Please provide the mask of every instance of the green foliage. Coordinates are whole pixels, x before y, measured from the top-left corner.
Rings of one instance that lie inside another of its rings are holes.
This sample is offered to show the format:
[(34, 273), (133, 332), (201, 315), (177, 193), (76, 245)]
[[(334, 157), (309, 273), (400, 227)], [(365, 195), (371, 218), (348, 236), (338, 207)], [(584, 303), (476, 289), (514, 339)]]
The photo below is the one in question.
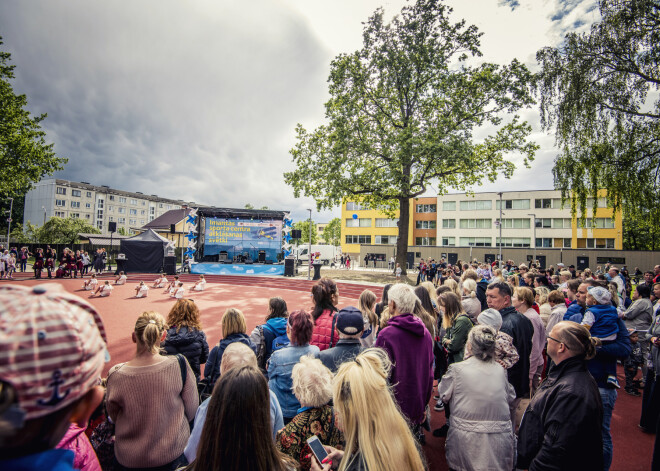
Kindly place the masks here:
[[(392, 211), (398, 208), (400, 221), (397, 248), (398, 260), (404, 268), (408, 236), (409, 200), (432, 189), (442, 195), (450, 189), (463, 190), (486, 180), (493, 181), (500, 175), (511, 177), (516, 165), (507, 159), (512, 153), (522, 153), (525, 166), (532, 159), (538, 146), (527, 141), (532, 128), (515, 114), (518, 110), (533, 104), (530, 88), (533, 76), (524, 65), (515, 60), (504, 66), (487, 63), (471, 67), (464, 62), (470, 56), (480, 56), (480, 34), (475, 26), (466, 26), (464, 20), (452, 24), (449, 17), (452, 10), (439, 0), (418, 0), (404, 8), (389, 24), (384, 24), (383, 9), (377, 9), (365, 24), (362, 49), (350, 54), (341, 54), (332, 61), (329, 82), (330, 100), (325, 104), (327, 123), (310, 132), (299, 124), (296, 129), (298, 142), (291, 151), (297, 169), (284, 174), (285, 181), (293, 187), (295, 196), (305, 195), (315, 198), (318, 209), (335, 207), (348, 197), (357, 199), (370, 207)], [(496, 130), (490, 135), (477, 139), (473, 133), (487, 126)]]
[(43, 226), (36, 231), (39, 242), (49, 244), (73, 244), (77, 242), (79, 233), (89, 233), (98, 234), (102, 232), (82, 219), (74, 218), (63, 218), (53, 217)]
[(291, 239), (291, 243), (295, 245), (301, 245), (308, 244), (310, 240), (310, 227), (312, 228), (311, 235), (312, 236), (311, 241), (312, 244), (316, 244), (318, 242), (317, 225), (312, 221), (307, 220), (303, 221), (299, 221), (294, 223), (292, 229), (302, 230), (301, 239)]
[(118, 226), (117, 233), (120, 235), (125, 236), (129, 235), (128, 232), (125, 227), (121, 226), (119, 228)]
[[(46, 114), (34, 117), (26, 110), (27, 102), (25, 95), (16, 95), (9, 81), (14, 77), (13, 70), (15, 66), (9, 64), (11, 54), (0, 51), (0, 195), (12, 196), (28, 190), (32, 183), (40, 180), (46, 175), (50, 175), (57, 170), (61, 170), (67, 159), (57, 157), (53, 151), (53, 144), (46, 144), (45, 133), (41, 128), (40, 123), (46, 118)], [(2, 41), (0, 37), (0, 46)]]
[(561, 189), (564, 200), (570, 198), (573, 213), (586, 217), (586, 198), (595, 197), (599, 189), (606, 189), (608, 205), (615, 209), (623, 208), (633, 219), (642, 220), (643, 214), (638, 214), (638, 208), (653, 206), (660, 181), (660, 100), (656, 99), (660, 83), (660, 2), (656, 0), (601, 0), (600, 5), (602, 21), (593, 25), (587, 34), (568, 34), (560, 48), (544, 48), (536, 54), (542, 68), (537, 81), (543, 127), (548, 130), (554, 129), (560, 153), (555, 162), (554, 175), (556, 188)]
[(329, 245), (339, 246), (341, 242), (341, 218), (334, 218), (327, 224), (323, 231), (323, 238)]
[(254, 207), (251, 203), (247, 203), (244, 205), (244, 209), (254, 209)]
[(650, 207), (637, 207), (634, 212), (627, 211), (628, 206), (626, 204), (623, 215), (623, 231), (622, 233), (624, 250), (656, 250), (660, 248), (660, 224), (657, 223), (660, 221), (660, 201), (658, 201)]

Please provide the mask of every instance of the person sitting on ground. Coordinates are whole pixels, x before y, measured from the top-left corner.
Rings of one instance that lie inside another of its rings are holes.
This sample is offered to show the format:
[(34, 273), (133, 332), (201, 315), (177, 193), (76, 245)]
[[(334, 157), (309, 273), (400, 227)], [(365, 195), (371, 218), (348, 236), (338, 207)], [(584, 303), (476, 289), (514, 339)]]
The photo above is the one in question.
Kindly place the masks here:
[(134, 356), (129, 362), (116, 365), (108, 372), (106, 400), (108, 415), (115, 425), (115, 458), (120, 467), (131, 468), (153, 468), (174, 469), (185, 463), (184, 449), (190, 434), (189, 422), (194, 418), (198, 405), (197, 385), (192, 369), (183, 356), (164, 356), (160, 355), (161, 345), (167, 334), (167, 326), (162, 316), (155, 312), (144, 312), (137, 319), (132, 337), (137, 349)]
[[(135, 291), (135, 297), (138, 298), (147, 297), (148, 292), (149, 288), (148, 287), (144, 282), (145, 281), (140, 281), (140, 283), (136, 286)], [(94, 276), (94, 274), (91, 275)]]
[[(336, 423), (333, 408), (329, 403), (332, 399), (332, 385), (333, 373), (318, 360), (304, 355), (292, 369), (293, 393), (302, 405), (296, 416), (281, 430), (277, 433), (276, 448), (290, 456), (300, 464), (300, 471), (309, 471), (311, 464), (310, 454), (311, 450), (306, 441), (315, 434), (323, 444), (342, 449), (343, 437)], [(330, 349), (320, 353), (329, 353)]]
[[(256, 357), (253, 350), (246, 345), (240, 342), (235, 342), (227, 346), (222, 357), (220, 369), (222, 375), (226, 374), (230, 369), (246, 367), (257, 368)], [(211, 397), (202, 402), (197, 410), (194, 421), (194, 426), (187, 444), (185, 448), (184, 453), (189, 463), (193, 462), (197, 455), (197, 451), (206, 419)], [(277, 432), (284, 427), (281, 409), (277, 398), (273, 392), (269, 390), (270, 406), (270, 423), (272, 431), (272, 438), (275, 439)]]
[(161, 273), (159, 277), (156, 278), (152, 286), (152, 288), (163, 288), (167, 285), (168, 281), (167, 277), (166, 277), (165, 273)]
[(120, 271), (115, 281), (115, 285), (123, 285), (125, 284), (127, 280), (127, 276), (125, 275), (123, 271)]
[(269, 422), (269, 395), (266, 380), (261, 372), (252, 366), (230, 368), (221, 377), (209, 401), (207, 414), (194, 461), (182, 470), (187, 471), (251, 471), (255, 470), (286, 471), (296, 469), (296, 464), (291, 458), (277, 450), (271, 436), (271, 428)]
[(314, 307), (311, 313), (314, 323), (314, 329), (310, 344), (318, 347), (321, 351), (335, 346), (338, 340), (338, 335), (335, 328), (335, 318), (337, 310), (338, 296), (338, 289), (336, 284), (331, 278), (323, 277), (312, 288), (312, 295), (314, 303)]
[(177, 286), (174, 290), (170, 291), (171, 292), (170, 297), (177, 299), (181, 299), (184, 297), (185, 293), (183, 282), (179, 282), (178, 281)]
[(338, 311), (336, 324), (339, 335), (339, 340), (336, 346), (318, 353), (315, 358), (320, 359), (323, 365), (329, 369), (332, 373), (336, 372), (341, 364), (347, 361), (350, 361), (361, 352), (363, 348), (360, 341), (364, 328), (364, 320), (360, 310), (352, 306), (348, 306)]
[(450, 425), (445, 446), (447, 463), (450, 469), (483, 469), (509, 471), (513, 469), (514, 461), (514, 436), (511, 424), (511, 409), (515, 400), (515, 390), (508, 381), (506, 373), (494, 360), (497, 340), (497, 331), (488, 325), (479, 325), (470, 330), (466, 346), (467, 359), (461, 362), (451, 364), (443, 377), (438, 389), (438, 393), (441, 399), (451, 410)]
[(256, 347), (246, 334), (246, 323), (244, 315), (239, 309), (234, 308), (230, 308), (226, 310), (221, 319), (222, 333), (222, 338), (216, 346), (210, 352), (204, 368), (204, 378), (212, 388), (215, 383), (221, 375), (221, 371), (220, 367), (225, 349), (231, 344), (235, 342), (239, 342), (243, 343), (252, 349), (256, 353)]
[(98, 280), (96, 278), (96, 274), (92, 274), (90, 278), (83, 283), (83, 289), (85, 290), (92, 291), (96, 288), (98, 284)]
[(201, 319), (201, 315), (197, 306), (192, 300), (186, 299), (178, 299), (168, 314), (167, 323), (169, 327), (163, 347), (167, 355), (181, 354), (185, 356), (198, 382), (200, 378), (200, 365), (205, 363), (209, 355), (209, 348), (205, 334), (202, 330)]
[[(505, 369), (509, 369), (519, 360), (519, 356), (510, 335), (500, 331), (502, 324), (502, 318), (500, 314), (497, 310), (489, 308), (482, 312), (477, 318), (477, 324), (482, 325), (486, 325), (493, 328), (497, 333), (496, 338), (495, 349), (493, 359)], [(466, 360), (472, 355), (466, 350), (463, 360)]]
[(103, 390), (98, 381), (108, 357), (105, 330), (99, 314), (90, 304), (75, 296), (55, 290), (53, 285), (28, 288), (5, 284), (0, 289), (0, 358), (0, 470), (41, 471), (45, 470), (70, 471), (86, 468), (101, 469), (91, 444), (84, 433), (89, 416), (100, 404), (103, 398)]
[(192, 291), (204, 291), (206, 285), (206, 281), (204, 275), (200, 273), (200, 277), (198, 281), (194, 283), (192, 287), (189, 289)]
[(287, 319), (289, 315), (287, 305), (284, 299), (280, 297), (271, 297), (269, 301), (268, 313), (263, 324), (256, 326), (250, 335), (250, 339), (257, 349), (257, 359), (258, 367), (266, 374), (266, 365), (274, 349), (278, 349), (288, 345), (289, 341), (286, 335)]
[(176, 290), (178, 288), (179, 280), (179, 275), (175, 275), (173, 280), (168, 283), (165, 288), (165, 293), (168, 294), (173, 294)]
[[(387, 355), (379, 349), (370, 348), (364, 351), (352, 362), (343, 363), (333, 381), (333, 401), (337, 417), (337, 425), (343, 432), (346, 444), (344, 452), (328, 445), (324, 447), (329, 454), (327, 461), (321, 465), (313, 458), (311, 470), (316, 471), (327, 471), (338, 468), (339, 471), (362, 470), (394, 471), (427, 469), (423, 455), (396, 403), (388, 379), (392, 377), (391, 371), (392, 365)], [(394, 297), (400, 300), (395, 292)], [(420, 323), (419, 329), (424, 330)], [(392, 289), (396, 291), (396, 285)]]
[(358, 308), (361, 312), (363, 316), (364, 326), (364, 331), (362, 337), (360, 338), (360, 342), (363, 347), (371, 347), (375, 341), (376, 335), (379, 325), (379, 321), (378, 317), (374, 311), (377, 299), (375, 294), (371, 291), (367, 289), (362, 292), (358, 301)]
[(290, 345), (272, 353), (267, 366), (269, 384), (269, 388), (276, 394), (281, 407), (285, 425), (297, 414), (300, 404), (292, 391), (292, 369), (302, 356), (311, 354), (313, 356), (320, 351), (318, 347), (310, 344), (314, 327), (311, 315), (303, 310), (291, 312), (288, 318), (287, 327), (287, 335), (290, 340)]
[(109, 280), (105, 280), (103, 285), (98, 285), (97, 287), (92, 293), (90, 297), (98, 296), (103, 297), (109, 297), (113, 289), (113, 286), (111, 285)]

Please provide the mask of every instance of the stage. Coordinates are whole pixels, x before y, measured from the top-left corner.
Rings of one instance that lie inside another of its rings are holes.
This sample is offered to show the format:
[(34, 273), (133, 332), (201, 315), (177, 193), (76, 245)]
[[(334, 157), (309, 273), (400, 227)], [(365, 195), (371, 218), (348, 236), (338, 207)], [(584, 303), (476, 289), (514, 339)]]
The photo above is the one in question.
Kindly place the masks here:
[(191, 274), (218, 275), (228, 275), (251, 276), (283, 276), (285, 268), (283, 264), (267, 264), (259, 263), (247, 264), (207, 263), (193, 263), (191, 266)]

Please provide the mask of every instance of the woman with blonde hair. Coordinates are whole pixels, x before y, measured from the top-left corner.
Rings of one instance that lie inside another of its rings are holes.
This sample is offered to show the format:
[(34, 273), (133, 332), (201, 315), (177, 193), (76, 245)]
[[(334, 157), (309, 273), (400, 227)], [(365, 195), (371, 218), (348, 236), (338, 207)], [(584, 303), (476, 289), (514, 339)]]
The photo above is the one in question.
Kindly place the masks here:
[(311, 470), (322, 471), (336, 469), (340, 471), (361, 470), (395, 471), (404, 470), (426, 470), (426, 464), (406, 421), (394, 401), (388, 380), (391, 363), (385, 353), (378, 349), (367, 349), (356, 357), (354, 361), (344, 363), (339, 369), (333, 381), (333, 397), (337, 418), (337, 424), (343, 432), (346, 444), (344, 452), (329, 446), (324, 446), (329, 455), (322, 467), (313, 459)]
[(458, 283), (453, 279), (451, 278), (447, 278), (443, 283), (443, 285), (450, 287), (451, 291), (455, 293), (459, 298), (463, 295), (460, 291)]
[(546, 327), (550, 317), (552, 308), (548, 302), (548, 298), (550, 291), (550, 289), (544, 286), (540, 286), (535, 288), (534, 287), (535, 301), (539, 308), (539, 314), (543, 323)]
[(476, 322), (476, 318), (482, 312), (481, 303), (477, 296), (477, 282), (470, 278), (466, 278), (462, 284), (462, 289), (461, 304), (464, 310), (473, 322)]
[(520, 282), (519, 275), (515, 274), (508, 276), (506, 282), (513, 288), (520, 286)]
[(160, 347), (166, 336), (167, 324), (158, 312), (144, 312), (136, 321), (132, 339), (136, 346), (136, 353), (130, 361), (115, 366), (110, 370), (107, 380), (107, 409), (109, 418), (115, 423), (115, 469), (147, 468), (174, 469), (186, 462), (183, 453), (190, 434), (189, 422), (193, 420), (198, 406), (198, 395), (195, 377), (192, 370), (183, 356), (162, 356)]
[(532, 349), (530, 356), (529, 377), (531, 388), (530, 396), (532, 396), (540, 383), (541, 375), (544, 366), (543, 351), (546, 344), (545, 326), (540, 316), (533, 307), (534, 301), (534, 295), (532, 289), (528, 287), (518, 287), (513, 290), (513, 295), (511, 299), (512, 305), (518, 312), (522, 314), (530, 320), (533, 326)]
[(373, 345), (379, 325), (379, 321), (378, 317), (374, 311), (374, 307), (377, 300), (376, 296), (372, 291), (367, 289), (362, 292), (358, 301), (358, 309), (362, 312), (364, 323), (364, 333), (359, 343), (364, 347), (370, 347)]
[(168, 314), (167, 323), (169, 327), (163, 347), (168, 355), (182, 354), (188, 361), (194, 373), (197, 380), (199, 381), (201, 372), (199, 366), (207, 361), (209, 353), (209, 347), (200, 320), (200, 312), (194, 301), (187, 299), (178, 299)]
[(448, 364), (462, 361), (464, 356), (464, 350), (468, 334), (473, 325), (472, 322), (463, 309), (460, 299), (454, 292), (445, 292), (437, 299), (444, 312), (442, 320), (442, 325), (446, 331), (445, 335), (442, 341), (443, 346), (448, 350)]
[(222, 338), (216, 346), (212, 349), (210, 353), (204, 369), (204, 377), (208, 382), (212, 391), (213, 386), (220, 376), (220, 367), (223, 354), (227, 346), (234, 342), (241, 342), (248, 346), (256, 353), (257, 349), (246, 333), (247, 328), (245, 318), (243, 314), (239, 309), (233, 308), (229, 308), (224, 313), (221, 320), (222, 330)]

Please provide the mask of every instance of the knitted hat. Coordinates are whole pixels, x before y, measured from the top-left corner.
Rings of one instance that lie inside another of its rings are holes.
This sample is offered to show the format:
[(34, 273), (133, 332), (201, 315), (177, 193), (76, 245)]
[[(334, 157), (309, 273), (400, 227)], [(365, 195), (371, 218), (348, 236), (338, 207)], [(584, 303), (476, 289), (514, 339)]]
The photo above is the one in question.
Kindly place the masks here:
[(588, 294), (594, 297), (599, 304), (609, 304), (611, 301), (611, 294), (607, 288), (601, 287), (592, 287), (594, 286), (588, 288)]
[(13, 411), (16, 423), (48, 415), (67, 406), (81, 397), (98, 382), (105, 362), (110, 361), (106, 346), (107, 340), (101, 319), (94, 307), (78, 297), (59, 290), (59, 285), (38, 285), (31, 288), (9, 285), (0, 286), (0, 380), (11, 384), (17, 392), (17, 405)]
[(488, 308), (482, 312), (478, 315), (477, 320), (478, 324), (482, 325), (486, 325), (495, 328), (498, 332), (502, 325), (502, 318), (500, 312), (492, 308)]
[(348, 335), (354, 335), (360, 333), (364, 328), (364, 321), (363, 316), (360, 310), (353, 306), (349, 306), (340, 310), (337, 315), (336, 327), (339, 332)]

